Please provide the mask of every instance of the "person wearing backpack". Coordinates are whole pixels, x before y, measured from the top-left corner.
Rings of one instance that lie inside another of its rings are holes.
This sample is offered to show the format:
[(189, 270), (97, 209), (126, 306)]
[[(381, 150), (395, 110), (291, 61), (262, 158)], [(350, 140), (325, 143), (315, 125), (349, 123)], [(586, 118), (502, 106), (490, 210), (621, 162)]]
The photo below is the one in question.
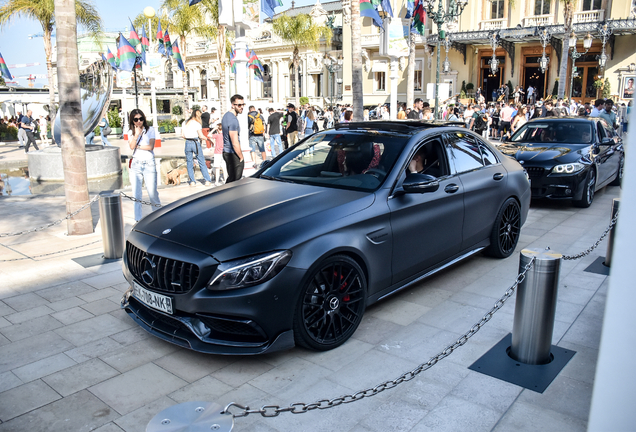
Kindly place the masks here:
[(249, 142), (252, 152), (252, 159), (254, 163), (253, 167), (257, 169), (259, 165), (257, 164), (256, 159), (257, 154), (259, 151), (263, 162), (267, 159), (264, 141), (265, 125), (263, 117), (258, 111), (256, 111), (253, 105), (249, 107), (248, 117), (249, 135)]

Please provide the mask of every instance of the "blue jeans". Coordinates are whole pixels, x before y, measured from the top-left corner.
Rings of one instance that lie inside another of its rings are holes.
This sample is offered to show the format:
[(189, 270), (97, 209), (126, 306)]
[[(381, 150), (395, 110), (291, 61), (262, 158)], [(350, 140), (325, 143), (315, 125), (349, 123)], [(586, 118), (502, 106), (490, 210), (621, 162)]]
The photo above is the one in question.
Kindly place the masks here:
[(189, 183), (195, 183), (194, 164), (193, 166), (194, 158), (196, 157), (198, 164), (204, 178), (206, 182), (211, 182), (210, 176), (207, 169), (205, 162), (201, 145), (200, 140), (196, 140), (186, 139), (185, 150), (186, 159), (187, 163), (187, 170), (189, 178)]
[(256, 153), (265, 151), (264, 142), (264, 136), (262, 135), (253, 135), (249, 137), (249, 143), (253, 152)]
[(102, 132), (100, 132), (102, 143), (102, 145), (106, 146), (110, 146), (111, 145), (106, 137), (103, 133), (103, 129)]
[[(154, 211), (160, 207), (155, 207), (155, 205), (161, 205), (157, 189), (157, 179), (156, 164), (154, 159), (150, 161), (133, 159), (130, 172), (130, 180), (134, 198), (142, 200), (142, 182), (145, 182), (146, 188), (150, 201), (153, 205), (150, 210)], [(142, 204), (138, 202), (135, 202), (134, 207), (134, 215), (135, 221), (139, 221), (142, 217)]]
[(277, 155), (282, 153), (284, 149), (283, 146), (280, 134), (273, 134), (275, 135), (270, 135), (270, 144), (272, 155), (272, 157), (276, 157)]
[(85, 137), (86, 139), (86, 144), (89, 145), (93, 145), (94, 143), (94, 139), (95, 135), (94, 131), (92, 131)]

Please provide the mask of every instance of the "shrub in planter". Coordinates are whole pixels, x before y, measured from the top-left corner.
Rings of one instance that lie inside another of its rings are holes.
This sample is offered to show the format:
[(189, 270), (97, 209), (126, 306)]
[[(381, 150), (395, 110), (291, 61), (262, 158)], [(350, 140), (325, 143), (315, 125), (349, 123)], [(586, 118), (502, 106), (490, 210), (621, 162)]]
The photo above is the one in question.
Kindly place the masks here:
[(172, 114), (178, 116), (183, 115), (183, 110), (181, 106), (179, 105), (175, 105), (172, 109)]

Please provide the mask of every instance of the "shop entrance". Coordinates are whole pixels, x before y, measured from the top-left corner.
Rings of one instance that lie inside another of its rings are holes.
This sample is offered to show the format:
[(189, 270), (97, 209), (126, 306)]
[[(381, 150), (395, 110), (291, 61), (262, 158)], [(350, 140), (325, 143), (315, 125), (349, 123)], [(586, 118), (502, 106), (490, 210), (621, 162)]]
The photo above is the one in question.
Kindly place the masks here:
[(528, 87), (532, 86), (535, 90), (534, 89), (535, 100), (537, 101), (545, 97), (546, 93), (546, 74), (542, 72), (539, 67), (530, 67), (526, 66), (524, 70), (524, 85), (525, 99), (527, 102), (528, 91)]
[(482, 93), (488, 102), (495, 101), (499, 98), (497, 91), (501, 86), (503, 82), (502, 79), (505, 63), (505, 56), (497, 57), (499, 63), (499, 67), (496, 73), (491, 72), (489, 61), (493, 58), (491, 57), (481, 57), (481, 76), (480, 81), (482, 89)]

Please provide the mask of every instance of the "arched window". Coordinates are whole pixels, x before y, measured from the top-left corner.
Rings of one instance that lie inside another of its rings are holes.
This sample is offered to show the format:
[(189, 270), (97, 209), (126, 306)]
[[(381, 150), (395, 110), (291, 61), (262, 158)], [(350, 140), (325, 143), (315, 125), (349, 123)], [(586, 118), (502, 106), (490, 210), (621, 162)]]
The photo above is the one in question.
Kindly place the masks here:
[(191, 87), (191, 78), (190, 71), (187, 71), (186, 74), (187, 81), (185, 82), (188, 84), (186, 84), (188, 88)]
[(271, 86), (272, 80), (270, 66), (268, 65), (263, 65), (263, 98), (268, 98), (272, 97)]
[(200, 74), (200, 95), (201, 99), (205, 99), (204, 100), (208, 98), (207, 93), (207, 72), (206, 70), (202, 70)]
[(171, 59), (168, 59), (165, 64), (165, 87), (168, 88), (174, 88), (174, 75), (172, 69), (172, 63)]
[[(290, 93), (290, 97), (295, 97), (295, 92), (294, 94), (296, 84), (293, 71), (294, 70), (293, 63), (290, 63), (289, 69), (290, 83), (290, 87), (291, 91)], [(298, 83), (299, 87), (298, 96), (299, 97), (303, 96), (303, 85), (302, 83), (303, 79), (303, 75), (302, 66), (303, 65), (299, 64), (297, 69), (298, 73)]]

